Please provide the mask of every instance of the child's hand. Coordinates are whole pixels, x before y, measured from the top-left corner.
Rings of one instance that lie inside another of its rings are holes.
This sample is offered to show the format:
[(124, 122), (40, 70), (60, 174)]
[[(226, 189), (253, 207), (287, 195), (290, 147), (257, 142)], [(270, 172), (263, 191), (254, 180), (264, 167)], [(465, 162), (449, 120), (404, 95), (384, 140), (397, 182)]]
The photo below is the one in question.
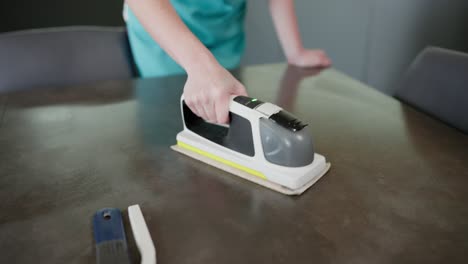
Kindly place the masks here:
[(303, 49), (298, 52), (289, 58), (288, 59), (288, 63), (295, 66), (304, 67), (328, 67), (331, 65), (331, 61), (323, 50), (313, 50)]
[(230, 74), (227, 70), (220, 66), (215, 66), (213, 70), (209, 70), (197, 69), (196, 71), (188, 73), (188, 77), (184, 89), (184, 99), (188, 107), (196, 114), (202, 118), (213, 123), (227, 123), (229, 119), (229, 107), (231, 95), (247, 95), (244, 86)]

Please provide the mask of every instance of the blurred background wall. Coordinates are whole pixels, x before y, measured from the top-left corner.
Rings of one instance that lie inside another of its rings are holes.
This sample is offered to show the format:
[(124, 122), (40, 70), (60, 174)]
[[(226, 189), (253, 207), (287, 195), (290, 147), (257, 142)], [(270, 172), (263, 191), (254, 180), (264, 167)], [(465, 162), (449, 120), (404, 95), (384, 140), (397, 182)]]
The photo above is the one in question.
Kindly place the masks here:
[[(304, 43), (309, 48), (324, 48), (334, 61), (334, 66), (345, 73), (386, 93), (392, 93), (401, 75), (420, 50), (430, 45), (468, 52), (468, 0), (351, 0), (296, 0), (296, 8)], [(0, 1), (0, 32), (4, 32), (32, 28), (74, 25), (96, 25), (119, 26), (124, 24), (122, 18), (122, 0), (101, 0), (97, 1), (87, 0), (73, 1), (61, 0), (44, 0), (40, 1), (17, 0), (13, 1)], [(278, 62), (284, 60), (268, 11), (267, 0), (249, 0), (248, 5), (248, 12), (246, 24), (247, 38), (247, 49), (243, 61), (246, 65), (263, 63)]]

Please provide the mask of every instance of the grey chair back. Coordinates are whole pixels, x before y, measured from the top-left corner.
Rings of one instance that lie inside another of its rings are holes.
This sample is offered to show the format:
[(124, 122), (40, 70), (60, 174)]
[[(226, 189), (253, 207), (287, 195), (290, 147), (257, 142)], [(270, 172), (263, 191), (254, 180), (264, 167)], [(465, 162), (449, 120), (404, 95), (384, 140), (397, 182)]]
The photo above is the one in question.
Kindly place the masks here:
[(468, 54), (440, 48), (432, 47), (428, 47), (418, 55), (406, 73), (399, 88), (396, 92), (395, 97), (400, 100), (468, 134)]
[(125, 28), (105, 27), (62, 27), (43, 29), (29, 30), (0, 34), (0, 92), (22, 89), (56, 86), (69, 86), (94, 81), (120, 79), (126, 79), (134, 77), (136, 72), (131, 55)]

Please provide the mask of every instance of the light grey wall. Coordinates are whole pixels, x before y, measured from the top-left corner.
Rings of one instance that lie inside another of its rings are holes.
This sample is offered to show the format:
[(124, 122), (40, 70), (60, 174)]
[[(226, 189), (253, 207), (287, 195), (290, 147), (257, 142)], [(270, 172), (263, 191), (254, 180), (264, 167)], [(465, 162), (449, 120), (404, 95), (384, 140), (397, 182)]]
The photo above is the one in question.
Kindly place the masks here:
[[(369, 28), (369, 16), (373, 0), (298, 0), (295, 5), (300, 29), (304, 44), (307, 48), (320, 48), (325, 50), (334, 62), (334, 66), (356, 78), (363, 79), (367, 45), (366, 38)], [(247, 45), (243, 63), (252, 64), (284, 61), (284, 57), (275, 33), (269, 12), (267, 0), (250, 0), (248, 4), (248, 10), (246, 22)]]
[(468, 51), (468, 0), (390, 0), (378, 0), (371, 24), (372, 28), (369, 38), (369, 62), (366, 76), (363, 80), (373, 86), (387, 93), (392, 94), (397, 86), (400, 78), (415, 56), (424, 48), (429, 45), (437, 46), (462, 51)]
[[(434, 45), (468, 52), (468, 0), (352, 0), (296, 0), (296, 10), (298, 15), (300, 28), (306, 48), (324, 48), (334, 62), (334, 67), (386, 93), (391, 93), (396, 86), (398, 80), (408, 65), (414, 58), (418, 52), (428, 45)], [(247, 41), (247, 47), (243, 62), (249, 64), (276, 62), (284, 60), (270, 17), (266, 0), (250, 0), (248, 4), (248, 11), (246, 23)]]

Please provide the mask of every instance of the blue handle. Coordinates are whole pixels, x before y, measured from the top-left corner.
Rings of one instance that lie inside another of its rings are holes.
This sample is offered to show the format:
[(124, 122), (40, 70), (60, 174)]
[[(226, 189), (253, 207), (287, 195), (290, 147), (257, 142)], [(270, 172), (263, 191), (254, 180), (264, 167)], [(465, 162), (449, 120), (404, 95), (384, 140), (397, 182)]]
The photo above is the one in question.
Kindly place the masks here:
[(114, 208), (105, 208), (96, 212), (94, 216), (93, 223), (94, 235), (96, 244), (103, 242), (115, 240), (126, 240), (124, 228), (121, 214), (119, 209)]
[(93, 222), (94, 236), (96, 244), (96, 256), (98, 264), (129, 264), (129, 256), (124, 227), (120, 210), (113, 208), (105, 208), (96, 212), (93, 218)]

